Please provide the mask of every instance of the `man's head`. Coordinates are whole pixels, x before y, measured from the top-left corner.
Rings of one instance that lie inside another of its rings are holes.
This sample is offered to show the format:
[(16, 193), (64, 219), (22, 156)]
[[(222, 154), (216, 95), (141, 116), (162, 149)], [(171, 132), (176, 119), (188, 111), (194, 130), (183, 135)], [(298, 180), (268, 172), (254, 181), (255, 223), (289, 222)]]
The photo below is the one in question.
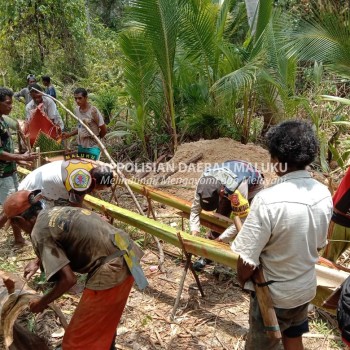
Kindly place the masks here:
[(219, 205), (220, 195), (223, 186), (221, 182), (212, 176), (202, 176), (199, 181), (196, 192), (200, 199), (200, 204), (202, 209), (208, 211), (213, 211), (217, 209)]
[(45, 87), (49, 86), (51, 82), (51, 80), (49, 76), (42, 76), (42, 82)]
[(0, 116), (3, 115), (9, 115), (12, 109), (12, 105), (13, 101), (12, 102), (13, 93), (11, 90), (4, 87), (0, 87)]
[[(43, 97), (41, 92), (43, 91), (41, 86), (38, 84), (34, 83), (34, 84), (29, 85), (29, 91), (32, 98), (37, 105), (43, 102)], [(40, 91), (37, 91), (38, 90)]]
[(276, 126), (270, 128), (266, 135), (266, 143), (271, 157), (271, 161), (275, 164), (279, 164), (280, 169), (275, 172), (280, 176), (291, 171), (302, 170), (314, 160), (318, 151), (318, 141), (310, 123), (304, 121), (294, 120), (282, 122)]
[(27, 233), (31, 233), (33, 227), (36, 221), (37, 214), (43, 209), (42, 203), (40, 200), (42, 197), (40, 191), (33, 191), (23, 190), (12, 194), (8, 196), (3, 205), (3, 211), (7, 218), (11, 220), (11, 223), (17, 226), (23, 230)]
[(88, 101), (88, 94), (86, 89), (82, 88), (77, 88), (74, 92), (74, 97), (75, 101), (79, 107), (84, 107), (87, 105)]
[(35, 75), (31, 74), (30, 73), (27, 77), (27, 81), (28, 85), (36, 83), (36, 80)]
[(114, 176), (112, 168), (104, 165), (101, 165), (94, 168), (89, 171), (83, 168), (77, 168), (76, 170), (72, 171), (68, 179), (70, 187), (69, 192), (69, 201), (73, 204), (79, 204), (83, 201), (85, 194), (91, 193), (94, 190), (102, 190), (113, 185), (114, 180), (113, 176)]
[(100, 165), (90, 171), (94, 184), (94, 188), (92, 189), (101, 190), (107, 187), (111, 187), (113, 185), (114, 181), (114, 176), (112, 168), (104, 165)]

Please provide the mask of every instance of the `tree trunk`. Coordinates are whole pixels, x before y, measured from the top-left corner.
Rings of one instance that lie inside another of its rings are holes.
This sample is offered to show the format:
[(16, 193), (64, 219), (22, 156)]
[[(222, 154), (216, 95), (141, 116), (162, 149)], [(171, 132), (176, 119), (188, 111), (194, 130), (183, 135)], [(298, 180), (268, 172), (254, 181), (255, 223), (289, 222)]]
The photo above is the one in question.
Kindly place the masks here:
[(252, 29), (253, 22), (259, 2), (259, 0), (245, 0), (246, 9), (247, 13), (248, 22), (251, 29)]
[(35, 3), (35, 17), (37, 36), (38, 44), (40, 55), (40, 59), (42, 64), (44, 64), (45, 54), (44, 49), (44, 45), (42, 39), (40, 26), (39, 15), (37, 11), (37, 3)]
[(90, 6), (89, 2), (90, 2), (89, 0), (85, 0), (85, 11), (87, 26), (87, 32), (90, 36), (92, 33), (90, 22), (90, 13), (89, 4)]

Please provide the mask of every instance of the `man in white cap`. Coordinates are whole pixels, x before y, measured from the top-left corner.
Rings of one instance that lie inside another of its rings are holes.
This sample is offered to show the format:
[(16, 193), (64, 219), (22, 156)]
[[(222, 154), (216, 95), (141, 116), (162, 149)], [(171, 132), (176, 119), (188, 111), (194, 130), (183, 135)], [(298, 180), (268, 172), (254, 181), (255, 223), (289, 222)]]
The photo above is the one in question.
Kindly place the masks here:
[(25, 98), (24, 99), (24, 102), (26, 106), (32, 99), (32, 98), (29, 91), (29, 86), (37, 82), (36, 79), (35, 75), (31, 74), (30, 73), (27, 77), (27, 87), (26, 87), (22, 89), (18, 92), (14, 93), (14, 98), (19, 101), (23, 101), (21, 98)]
[(44, 165), (38, 168), (25, 177), (19, 186), (19, 190), (41, 190), (44, 201), (47, 207), (51, 207), (59, 205), (66, 205), (81, 206), (85, 195), (95, 190), (100, 190), (113, 185), (113, 172), (112, 168), (105, 165), (95, 165), (90, 161), (83, 159), (73, 159), (65, 161), (56, 161)]

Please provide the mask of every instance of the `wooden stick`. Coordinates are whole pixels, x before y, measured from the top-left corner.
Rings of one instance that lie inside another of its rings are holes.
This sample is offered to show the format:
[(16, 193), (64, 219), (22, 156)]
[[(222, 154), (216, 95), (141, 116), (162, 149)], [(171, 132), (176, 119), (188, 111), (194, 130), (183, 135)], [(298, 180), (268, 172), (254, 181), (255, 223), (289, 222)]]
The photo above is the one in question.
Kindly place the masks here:
[[(265, 286), (260, 285), (266, 282), (261, 268), (257, 268), (253, 274), (253, 278), (255, 291), (259, 306), (265, 329), (267, 333), (271, 338), (280, 339), (282, 338), (277, 318), (269, 290), (267, 285)], [(234, 223), (238, 233), (242, 227), (242, 222), (238, 216), (234, 216)]]
[[(120, 178), (121, 178), (124, 185), (128, 191), (134, 202), (138, 210), (141, 215), (146, 216), (141, 207), (135, 195), (131, 189), (125, 176), (119, 169), (116, 163), (113, 159), (108, 152), (106, 148), (100, 140), (85, 123), (72, 113), (69, 109), (64, 106), (64, 104), (55, 98), (43, 92), (32, 87), (32, 89), (53, 100), (56, 102), (70, 115), (82, 125), (85, 127), (88, 132), (95, 140), (105, 155)], [(164, 254), (161, 251), (162, 250), (161, 245), (157, 237), (155, 238), (160, 249), (160, 255)]]
[(109, 161), (111, 163), (112, 167), (116, 172), (122, 180), (124, 185), (127, 189), (133, 200), (139, 212), (143, 215), (144, 215), (143, 211), (134, 194), (130, 188), (124, 175), (118, 168), (117, 164), (115, 162), (108, 152), (106, 148), (100, 140), (85, 123), (72, 113), (69, 109), (64, 106), (64, 104), (55, 98), (43, 92), (32, 87), (32, 89), (53, 100), (59, 104), (63, 109), (77, 121), (82, 125), (85, 127), (88, 132), (95, 140)]

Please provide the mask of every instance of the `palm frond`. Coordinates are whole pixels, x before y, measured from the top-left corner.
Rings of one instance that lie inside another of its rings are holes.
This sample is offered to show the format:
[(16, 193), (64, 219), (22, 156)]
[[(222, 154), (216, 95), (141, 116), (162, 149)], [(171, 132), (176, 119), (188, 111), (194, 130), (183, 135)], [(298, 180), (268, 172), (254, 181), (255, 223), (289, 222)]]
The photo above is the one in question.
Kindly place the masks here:
[(256, 80), (259, 69), (256, 65), (248, 64), (228, 74), (220, 79), (213, 85), (211, 90), (215, 91), (219, 94), (231, 96), (236, 95), (243, 90), (249, 90), (253, 84)]
[(216, 40), (215, 42), (216, 19), (215, 12), (218, 12), (217, 8), (213, 8), (211, 4), (207, 1), (197, 1), (186, 2), (181, 9), (181, 23), (180, 27), (179, 38), (183, 45), (187, 50), (189, 58), (195, 60), (199, 58), (202, 60), (204, 66), (212, 68), (215, 60)]
[[(350, 11), (339, 12), (337, 7), (329, 4), (321, 9), (314, 6), (312, 10), (311, 17), (307, 20), (293, 19), (300, 23), (289, 30), (285, 30), (284, 35), (288, 42), (284, 46), (289, 55), (295, 55), (302, 60), (315, 60), (330, 66), (333, 71), (339, 74), (346, 73), (346, 69), (349, 70), (350, 66), (350, 59), (349, 55), (350, 45)], [(279, 26), (283, 26), (282, 22)]]
[(157, 0), (131, 0), (130, 2), (132, 15), (135, 21), (136, 26), (144, 30), (144, 31), (151, 43), (158, 63), (163, 75), (166, 79), (170, 79), (172, 75), (178, 30), (178, 26), (179, 14), (177, 1)]

